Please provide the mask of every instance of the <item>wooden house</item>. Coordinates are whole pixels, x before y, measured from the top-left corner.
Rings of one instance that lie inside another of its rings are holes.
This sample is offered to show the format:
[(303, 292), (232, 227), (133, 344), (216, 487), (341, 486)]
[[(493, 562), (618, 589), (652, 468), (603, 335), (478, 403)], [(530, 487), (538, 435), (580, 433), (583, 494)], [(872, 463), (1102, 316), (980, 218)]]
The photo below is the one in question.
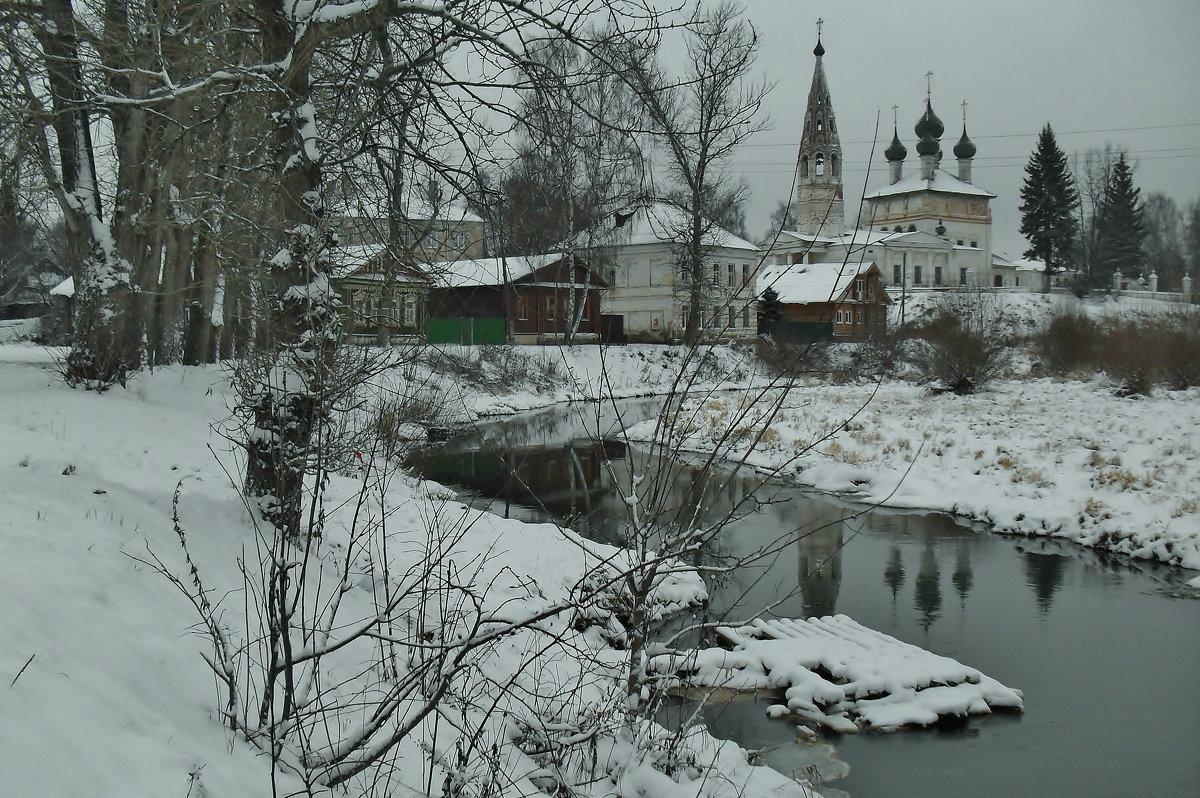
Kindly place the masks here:
[(571, 307), (583, 309), (576, 332), (577, 340), (595, 340), (600, 330), (600, 295), (607, 284), (578, 257), (568, 259), (558, 253), (540, 255), (449, 261), (430, 264), (426, 267), (432, 281), (428, 304), (427, 339), (434, 343), (557, 343), (565, 339)]
[(389, 343), (422, 335), (425, 327), (425, 307), (430, 286), (430, 279), (421, 269), (405, 263), (380, 245), (353, 245), (338, 248), (334, 253), (333, 281), (343, 304), (345, 339), (353, 344)]
[(757, 283), (760, 301), (768, 286), (779, 296), (782, 316), (771, 332), (778, 336), (800, 338), (830, 338), (846, 340), (862, 340), (886, 330), (887, 307), (892, 301), (884, 287), (881, 274), (874, 262), (853, 263), (801, 263), (766, 267), (759, 273)]

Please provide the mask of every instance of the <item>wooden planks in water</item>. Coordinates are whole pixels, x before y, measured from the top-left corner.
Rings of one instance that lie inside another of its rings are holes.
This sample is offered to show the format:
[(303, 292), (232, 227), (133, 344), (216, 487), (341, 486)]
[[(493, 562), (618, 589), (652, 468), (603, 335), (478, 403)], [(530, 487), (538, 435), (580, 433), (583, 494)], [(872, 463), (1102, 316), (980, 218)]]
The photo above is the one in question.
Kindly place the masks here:
[(785, 703), (769, 709), (773, 716), (792, 715), (817, 722), (843, 733), (863, 730), (892, 731), (908, 726), (926, 726), (947, 718), (989, 713), (996, 709), (1022, 710), (1022, 692), (1008, 687), (970, 667), (866, 627), (843, 615), (803, 620), (779, 619), (757, 620), (740, 627), (719, 627), (716, 631), (729, 648), (711, 648), (660, 656), (650, 661), (651, 670), (673, 679), (680, 686), (782, 691)]

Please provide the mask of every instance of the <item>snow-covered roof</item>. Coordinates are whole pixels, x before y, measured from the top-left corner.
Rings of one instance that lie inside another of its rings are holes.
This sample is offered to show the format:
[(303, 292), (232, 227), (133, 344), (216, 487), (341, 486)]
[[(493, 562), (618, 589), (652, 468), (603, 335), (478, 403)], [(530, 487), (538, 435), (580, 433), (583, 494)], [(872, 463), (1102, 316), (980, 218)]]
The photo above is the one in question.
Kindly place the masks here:
[(1045, 272), (1045, 263), (1040, 260), (1021, 258), (1012, 262), (1017, 271), (1034, 272)]
[[(603, 246), (626, 246), (671, 243), (679, 243), (691, 223), (691, 218), (687, 211), (675, 204), (659, 200), (633, 209), (631, 218), (619, 213), (618, 217), (625, 220), (620, 226), (604, 232), (600, 236), (604, 241)], [(749, 253), (758, 253), (760, 247), (713, 223), (704, 234), (703, 245), (709, 247), (743, 250)]]
[[(467, 207), (466, 201), (460, 196), (440, 202), (435, 206), (425, 197), (411, 197), (400, 202), (400, 212), (403, 217), (413, 221), (430, 221), (483, 223), (482, 218)], [(339, 198), (329, 201), (333, 209), (349, 218), (383, 219), (387, 217), (387, 201), (370, 196), (356, 194), (348, 197)]]
[(874, 261), (863, 261), (855, 263), (825, 263), (778, 265), (766, 266), (758, 272), (755, 282), (759, 297), (768, 287), (772, 287), (784, 304), (803, 304), (822, 303), (837, 300), (848, 290), (854, 279), (866, 273), (874, 265)]
[(866, 195), (866, 200), (906, 194), (923, 191), (930, 191), (993, 198), (997, 195), (965, 181), (941, 169), (935, 169), (933, 178), (929, 180), (922, 178), (919, 168), (897, 182)]
[(75, 293), (75, 289), (73, 277), (69, 277), (59, 283), (48, 292), (53, 296), (58, 296), (73, 297)]
[(425, 266), (436, 286), (446, 288), (460, 288), (501, 285), (521, 279), (544, 267), (551, 265), (562, 258), (561, 252), (529, 256), (512, 256), (505, 258), (466, 259), (431, 263)]

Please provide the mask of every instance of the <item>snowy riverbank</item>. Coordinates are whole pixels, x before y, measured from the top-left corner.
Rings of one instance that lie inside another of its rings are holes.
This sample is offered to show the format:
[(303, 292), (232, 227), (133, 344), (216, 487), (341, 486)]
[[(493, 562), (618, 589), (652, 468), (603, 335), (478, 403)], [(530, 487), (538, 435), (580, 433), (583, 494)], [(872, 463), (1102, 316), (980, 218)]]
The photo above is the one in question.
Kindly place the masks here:
[[(750, 464), (825, 491), (849, 494), (866, 503), (944, 511), (988, 524), (998, 532), (1059, 537), (1100, 549), (1200, 570), (1200, 390), (1163, 392), (1141, 399), (1116, 398), (1108, 383), (1039, 379), (1002, 381), (973, 396), (932, 395), (926, 388), (905, 382), (808, 385), (792, 390), (759, 447), (747, 454), (735, 443), (728, 452), (731, 459), (745, 455)], [(680, 413), (690, 421), (677, 426), (672, 448), (706, 451), (715, 446), (735, 417), (745, 426), (737, 396), (692, 402)], [(630, 432), (633, 438), (649, 437), (653, 425), (643, 424)]]
[[(260, 539), (233, 483), (241, 469), (233, 446), (222, 436), (232, 399), (227, 376), (218, 368), (171, 367), (143, 374), (102, 394), (68, 389), (58, 380), (45, 350), (17, 347), (0, 350), (0, 478), (6, 506), (0, 521), (0, 579), (7, 601), (0, 623), (5, 722), (0, 725), (0, 766), (6, 789), (17, 795), (264, 796), (304, 793), (305, 785), (283, 768), (274, 775), (263, 753), (226, 729), (218, 712), (218, 686), (201, 656), (212, 645), (197, 629), (198, 615), (176, 588), (148, 564), (155, 556), (186, 580), (187, 570), (174, 529), (172, 497), (182, 479), (178, 512), (192, 555), (234, 643), (246, 634), (244, 561), (253, 577)], [(493, 789), (497, 795), (537, 795), (556, 783), (571, 783), (577, 795), (745, 796), (810, 795), (801, 785), (767, 768), (750, 766), (742, 749), (698, 731), (682, 739), (653, 724), (611, 723), (624, 716), (619, 677), (624, 654), (607, 646), (600, 632), (569, 611), (545, 612), (570, 600), (585, 573), (601, 574), (621, 563), (619, 552), (550, 526), (525, 524), (470, 510), (440, 487), (395, 474), (365, 494), (354, 474), (330, 476), (328, 516), (315, 567), (326, 585), (337, 585), (347, 561), (350, 577), (339, 603), (343, 619), (373, 617), (385, 564), (396, 581), (431, 561), (454, 570), (438, 600), (459, 595), (448, 629), (479, 611), (497, 620), (546, 615), (479, 648), (438, 711), (419, 721), (387, 761), (391, 795), (441, 794), (451, 785)], [(325, 672), (333, 691), (362, 688), (381, 649), (373, 638), (330, 654)], [(670, 569), (652, 598), (665, 611), (703, 598), (704, 588), (690, 569)], [(388, 547), (367, 549), (352, 530), (386, 519)]]

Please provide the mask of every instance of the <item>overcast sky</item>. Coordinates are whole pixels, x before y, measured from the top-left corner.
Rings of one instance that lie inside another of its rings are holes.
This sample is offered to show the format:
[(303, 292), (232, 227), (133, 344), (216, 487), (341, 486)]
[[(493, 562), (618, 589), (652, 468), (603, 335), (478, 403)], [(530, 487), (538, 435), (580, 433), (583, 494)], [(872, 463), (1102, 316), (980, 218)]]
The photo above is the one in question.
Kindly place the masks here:
[[(817, 17), (823, 18), (824, 64), (838, 122), (845, 163), (846, 218), (853, 218), (865, 180), (871, 191), (887, 181), (887, 165), (882, 153), (892, 135), (892, 104), (899, 105), (900, 137), (909, 151), (906, 173), (917, 167), (913, 126), (923, 110), (927, 72), (932, 71), (932, 104), (945, 125), (943, 166), (956, 169), (950, 150), (962, 132), (962, 100), (967, 100), (967, 131), (978, 147), (972, 181), (998, 195), (993, 204), (995, 249), (1018, 257), (1026, 245), (1019, 233), (1019, 186), (1039, 129), (1048, 121), (1067, 156), (1110, 142), (1128, 152), (1141, 193), (1163, 192), (1182, 204), (1200, 198), (1200, 2), (1192, 0), (1026, 0), (893, 2), (784, 0), (745, 0), (746, 12), (760, 36), (759, 71), (776, 85), (768, 100), (772, 129), (758, 135), (739, 153), (735, 167), (755, 188), (747, 222), (754, 239), (767, 229), (769, 213), (789, 194), (812, 69)], [(873, 162), (869, 155), (878, 112), (879, 140)]]

